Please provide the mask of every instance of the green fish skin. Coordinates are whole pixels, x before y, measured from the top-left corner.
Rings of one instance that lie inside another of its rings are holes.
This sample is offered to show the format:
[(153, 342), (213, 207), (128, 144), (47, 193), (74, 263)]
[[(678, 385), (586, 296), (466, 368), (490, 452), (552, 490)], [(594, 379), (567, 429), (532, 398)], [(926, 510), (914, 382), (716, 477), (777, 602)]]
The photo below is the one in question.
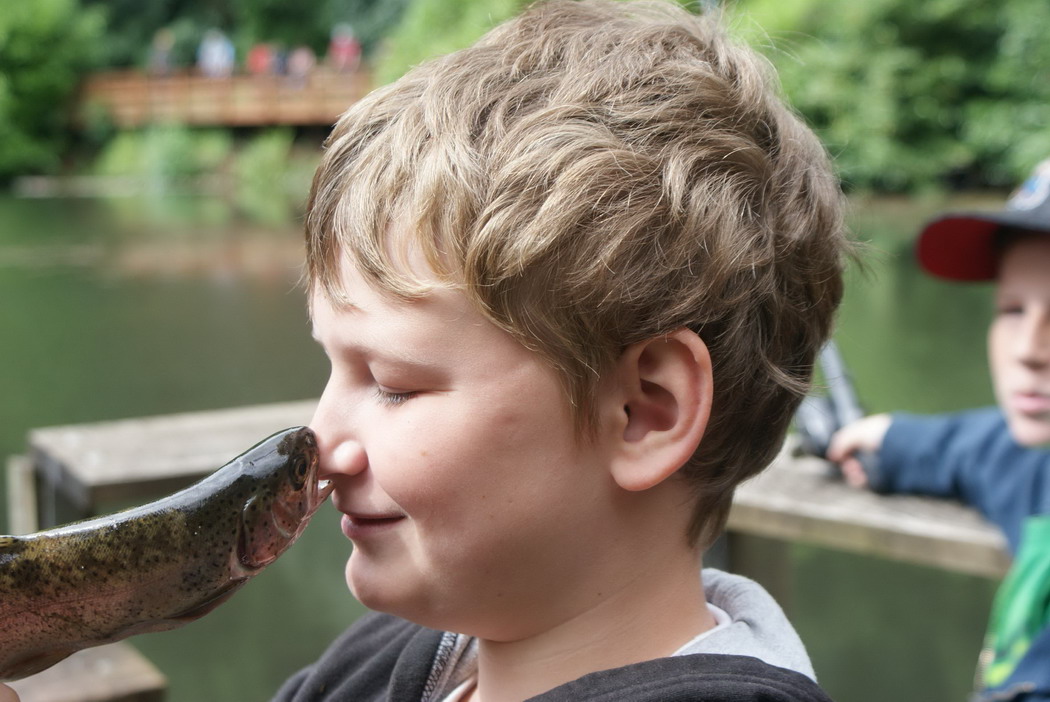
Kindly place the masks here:
[(208, 613), (285, 551), (303, 531), (312, 515), (333, 490), (330, 481), (318, 482), (318, 451), (313, 431), (300, 426), (271, 436), (191, 487), (145, 506), (25, 536), (0, 536), (0, 681), (14, 680), (39, 672), (81, 649), (119, 640), (135, 634), (173, 629)]

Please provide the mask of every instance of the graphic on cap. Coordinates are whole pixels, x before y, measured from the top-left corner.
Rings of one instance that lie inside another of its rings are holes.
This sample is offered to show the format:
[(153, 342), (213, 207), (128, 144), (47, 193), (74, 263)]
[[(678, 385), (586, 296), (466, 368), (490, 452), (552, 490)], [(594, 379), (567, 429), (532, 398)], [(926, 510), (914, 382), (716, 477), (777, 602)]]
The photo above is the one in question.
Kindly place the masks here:
[(1042, 205), (1050, 194), (1050, 159), (1046, 159), (1037, 165), (1030, 176), (1023, 182), (1011, 196), (1006, 204), (1005, 209), (1010, 210), (1030, 210)]

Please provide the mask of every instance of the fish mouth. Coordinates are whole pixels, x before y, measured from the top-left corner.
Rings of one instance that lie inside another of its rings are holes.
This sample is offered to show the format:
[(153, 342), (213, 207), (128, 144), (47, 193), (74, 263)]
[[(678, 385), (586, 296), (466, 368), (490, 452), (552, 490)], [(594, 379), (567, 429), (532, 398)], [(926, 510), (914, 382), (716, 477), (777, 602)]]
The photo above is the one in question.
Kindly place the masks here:
[(293, 540), (303, 531), (311, 518), (334, 490), (334, 482), (330, 480), (317, 480), (315, 484), (315, 488), (305, 513), (291, 509), (284, 501), (278, 500), (272, 505), (271, 512), (273, 524), (279, 536), (284, 539)]
[(279, 540), (277, 545), (270, 544), (268, 548), (265, 542), (254, 542), (251, 530), (247, 528), (243, 520), (243, 511), (237, 540), (236, 555), (237, 568), (235, 572), (239, 577), (250, 576), (269, 564), (294, 543), (305, 529), (314, 514), (334, 490), (334, 482), (330, 480), (319, 480), (314, 482), (314, 489), (305, 495), (300, 494), (297, 508), (281, 499), (274, 500), (267, 509), (269, 518), (264, 532)]
[(320, 507), (334, 491), (335, 485), (333, 480), (318, 480), (316, 484), (315, 503), (312, 511)]

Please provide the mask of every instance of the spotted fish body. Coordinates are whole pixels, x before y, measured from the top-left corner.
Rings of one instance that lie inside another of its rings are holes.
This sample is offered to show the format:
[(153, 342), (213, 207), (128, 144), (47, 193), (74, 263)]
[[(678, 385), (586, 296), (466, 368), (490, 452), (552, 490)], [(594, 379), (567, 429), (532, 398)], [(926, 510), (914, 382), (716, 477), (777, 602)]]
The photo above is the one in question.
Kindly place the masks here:
[(26, 536), (0, 536), (0, 681), (17, 679), (43, 670), (78, 650), (122, 639), (130, 635), (175, 628), (206, 614), (276, 558), (295, 541), (332, 488), (318, 481), (318, 454), (314, 435), (308, 428), (295, 428), (273, 435), (191, 487), (153, 503), (105, 517), (92, 519)]

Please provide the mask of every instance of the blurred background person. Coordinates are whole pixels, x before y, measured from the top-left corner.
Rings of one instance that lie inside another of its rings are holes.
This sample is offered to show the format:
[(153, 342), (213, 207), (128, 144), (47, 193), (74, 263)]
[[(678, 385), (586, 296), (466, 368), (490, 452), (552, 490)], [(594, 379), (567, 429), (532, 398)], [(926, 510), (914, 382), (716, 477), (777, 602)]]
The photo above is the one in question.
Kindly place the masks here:
[[(1050, 159), (1018, 189), (1001, 212), (949, 214), (934, 220), (921, 231), (917, 244), (918, 261), (927, 273), (954, 281), (995, 281), (995, 312), (988, 333), (988, 361), (997, 406), (942, 415), (920, 416), (901, 413), (872, 415), (842, 428), (832, 439), (827, 457), (841, 464), (848, 483), (885, 492), (915, 493), (955, 498), (973, 506), (1003, 530), (1015, 559), (995, 598), (978, 668), (977, 685), (981, 700), (1050, 700)], [(860, 451), (874, 451), (878, 457), (877, 479), (867, 475), (854, 455)]]
[(232, 43), (224, 33), (217, 29), (209, 29), (204, 36), (198, 50), (198, 66), (202, 75), (214, 78), (224, 78), (232, 75), (235, 61), (235, 51)]
[(354, 33), (352, 26), (347, 23), (340, 23), (333, 28), (328, 49), (327, 60), (330, 67), (339, 72), (353, 72), (358, 69), (361, 57), (361, 45)]
[(174, 32), (167, 28), (163, 28), (157, 31), (151, 44), (149, 59), (149, 73), (156, 77), (165, 77), (171, 74), (172, 66), (172, 54), (175, 42)]

